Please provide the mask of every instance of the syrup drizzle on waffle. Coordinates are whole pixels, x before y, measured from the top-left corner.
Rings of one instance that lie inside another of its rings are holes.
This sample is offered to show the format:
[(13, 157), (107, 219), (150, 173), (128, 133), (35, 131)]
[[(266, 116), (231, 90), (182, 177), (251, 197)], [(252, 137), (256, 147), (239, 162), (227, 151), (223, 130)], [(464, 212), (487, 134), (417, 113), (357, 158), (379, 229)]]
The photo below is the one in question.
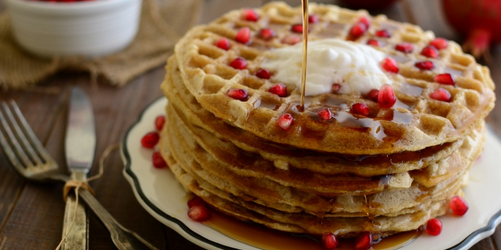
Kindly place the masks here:
[(303, 39), (303, 48), (302, 65), (302, 73), (301, 84), (302, 88), (301, 95), (301, 111), (305, 110), (304, 109), (305, 92), (306, 84), (306, 78), (307, 60), (308, 38), (308, 0), (302, 0), (302, 19), (303, 31), (302, 35)]

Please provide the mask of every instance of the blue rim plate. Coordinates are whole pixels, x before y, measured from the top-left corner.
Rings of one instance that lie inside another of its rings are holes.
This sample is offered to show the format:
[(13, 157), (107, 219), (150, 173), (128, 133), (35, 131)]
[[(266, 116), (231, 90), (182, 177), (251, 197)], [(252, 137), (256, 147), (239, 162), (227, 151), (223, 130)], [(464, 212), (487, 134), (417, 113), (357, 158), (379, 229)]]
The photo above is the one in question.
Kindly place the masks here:
[[(187, 210), (187, 194), (168, 169), (156, 169), (152, 167), (151, 160), (152, 151), (141, 147), (140, 140), (145, 133), (155, 130), (154, 123), (155, 117), (164, 113), (167, 98), (159, 98), (148, 106), (143, 111), (135, 124), (130, 127), (124, 138), (121, 149), (122, 158), (125, 164), (124, 175), (129, 182), (140, 204), (154, 217), (162, 223), (171, 228), (192, 242), (206, 249), (229, 249), (255, 250), (259, 248), (245, 244), (229, 237), (203, 224), (190, 220), (186, 214)], [(485, 150), (481, 157), (475, 162), (470, 171), (468, 186), (464, 187), (465, 197), (469, 204), (469, 211), (462, 217), (448, 215), (440, 217), (443, 224), (443, 232), (438, 236), (431, 236), (424, 234), (409, 244), (400, 249), (407, 250), (441, 250), (445, 249), (456, 250), (465, 250), (494, 233), (495, 229), (501, 222), (501, 200), (498, 193), (501, 188), (501, 169), (497, 157), (501, 149), (501, 141), (489, 128), (486, 134)]]

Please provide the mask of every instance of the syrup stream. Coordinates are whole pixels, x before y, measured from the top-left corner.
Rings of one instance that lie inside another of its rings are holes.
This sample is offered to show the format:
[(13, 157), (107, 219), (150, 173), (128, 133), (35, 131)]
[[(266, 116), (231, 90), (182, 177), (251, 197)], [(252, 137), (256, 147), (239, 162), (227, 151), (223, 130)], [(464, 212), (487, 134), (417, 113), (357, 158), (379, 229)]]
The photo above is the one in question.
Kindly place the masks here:
[(306, 83), (306, 77), (307, 59), (308, 37), (308, 0), (301, 0), (302, 2), (302, 19), (303, 31), (302, 36), (303, 36), (302, 67), (302, 73), (301, 84), (302, 88), (301, 97), (301, 110), (304, 110), (305, 91)]

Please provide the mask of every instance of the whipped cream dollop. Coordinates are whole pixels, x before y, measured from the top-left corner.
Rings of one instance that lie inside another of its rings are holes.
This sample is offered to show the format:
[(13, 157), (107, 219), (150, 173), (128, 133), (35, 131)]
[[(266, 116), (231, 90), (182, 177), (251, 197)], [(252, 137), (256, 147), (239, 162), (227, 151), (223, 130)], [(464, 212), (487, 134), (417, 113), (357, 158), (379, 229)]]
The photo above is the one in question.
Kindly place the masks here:
[[(316, 41), (309, 41), (308, 46), (308, 55), (306, 85), (305, 95), (308, 96), (331, 92), (333, 84), (337, 83), (341, 85), (339, 93), (344, 94), (366, 94), (372, 89), (378, 89), (385, 83), (392, 84), (388, 77), (383, 71), (380, 64), (386, 56), (385, 54), (367, 45), (338, 39), (325, 39)], [(302, 42), (293, 46), (267, 51), (265, 55), (266, 58), (261, 67), (274, 72), (272, 80), (289, 84), (294, 84), (301, 89), (302, 51)]]

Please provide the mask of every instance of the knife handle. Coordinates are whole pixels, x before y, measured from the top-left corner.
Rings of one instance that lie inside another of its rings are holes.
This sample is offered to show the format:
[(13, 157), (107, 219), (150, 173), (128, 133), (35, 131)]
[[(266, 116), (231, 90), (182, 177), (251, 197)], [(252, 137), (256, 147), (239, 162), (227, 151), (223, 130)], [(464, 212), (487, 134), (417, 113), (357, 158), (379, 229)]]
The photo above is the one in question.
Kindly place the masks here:
[[(76, 199), (74, 193), (67, 196), (64, 218), (63, 231), (63, 238), (65, 234), (66, 236), (65, 240), (62, 242), (61, 249), (66, 250), (88, 250), (88, 235), (89, 221), (86, 215), (86, 209), (81, 200), (76, 205)], [(85, 175), (74, 174), (71, 176), (80, 181), (85, 181)], [(82, 190), (84, 189), (80, 189), (79, 192)]]

